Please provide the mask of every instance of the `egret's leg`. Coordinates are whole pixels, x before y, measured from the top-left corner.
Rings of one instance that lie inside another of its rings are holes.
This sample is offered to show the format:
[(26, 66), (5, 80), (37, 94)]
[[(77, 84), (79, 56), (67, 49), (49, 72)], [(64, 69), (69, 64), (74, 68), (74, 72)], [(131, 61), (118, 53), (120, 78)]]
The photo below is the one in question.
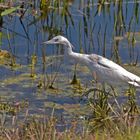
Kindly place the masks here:
[(95, 71), (93, 71), (92, 76), (94, 77), (95, 83), (97, 83), (99, 79)]

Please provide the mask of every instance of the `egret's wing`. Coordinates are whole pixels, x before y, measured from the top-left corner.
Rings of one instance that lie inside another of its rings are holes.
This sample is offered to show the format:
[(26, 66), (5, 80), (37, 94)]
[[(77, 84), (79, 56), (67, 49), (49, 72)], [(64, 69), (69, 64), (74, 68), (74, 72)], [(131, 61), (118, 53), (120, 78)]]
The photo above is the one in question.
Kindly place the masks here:
[(88, 58), (93, 62), (96, 62), (98, 65), (102, 67), (102, 69), (107, 69), (107, 71), (112, 71), (114, 75), (120, 76), (121, 78), (125, 80), (130, 84), (135, 86), (140, 87), (140, 77), (138, 77), (138, 76), (134, 74), (129, 72), (129, 71), (126, 70), (122, 67), (114, 62), (99, 55), (93, 54), (91, 56), (90, 54)]
[(92, 61), (97, 63), (101, 66), (105, 68), (107, 68), (111, 70), (111, 69), (114, 70), (118, 70), (118, 69), (122, 70), (123, 69), (124, 71), (124, 68), (123, 68), (117, 64), (110, 60), (103, 57), (99, 55), (94, 54), (90, 54), (92, 55), (89, 55), (89, 59)]

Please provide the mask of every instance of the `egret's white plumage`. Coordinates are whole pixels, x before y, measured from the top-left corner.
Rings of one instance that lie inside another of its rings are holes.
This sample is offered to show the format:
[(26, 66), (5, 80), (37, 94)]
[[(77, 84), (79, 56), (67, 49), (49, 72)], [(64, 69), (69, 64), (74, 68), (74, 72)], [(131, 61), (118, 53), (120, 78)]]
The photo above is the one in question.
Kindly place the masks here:
[(112, 61), (99, 55), (95, 54), (83, 54), (77, 53), (72, 51), (73, 46), (72, 45), (65, 37), (58, 35), (60, 36), (57, 36), (48, 41), (44, 42), (46, 44), (61, 44), (65, 46), (65, 55), (68, 55), (66, 56), (70, 58), (68, 59), (75, 59), (73, 60), (77, 62), (84, 63), (91, 71), (92, 72), (96, 71), (97, 76), (101, 82), (107, 82), (107, 83), (112, 85), (112, 83), (114, 83), (119, 84), (124, 83), (136, 86), (136, 87), (140, 87), (140, 77), (132, 73), (131, 73), (119, 65)]

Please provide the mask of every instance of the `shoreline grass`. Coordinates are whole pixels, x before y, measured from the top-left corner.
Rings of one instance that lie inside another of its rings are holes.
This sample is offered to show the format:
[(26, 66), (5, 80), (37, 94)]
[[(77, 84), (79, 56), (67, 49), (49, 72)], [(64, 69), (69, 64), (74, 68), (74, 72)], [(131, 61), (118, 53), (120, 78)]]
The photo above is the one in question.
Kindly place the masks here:
[[(24, 108), (25, 113), (22, 120), (17, 117), (18, 114), (16, 110), (15, 113), (11, 115), (11, 125), (9, 120), (8, 124), (11, 127), (7, 127), (5, 118), (8, 113), (3, 114), (3, 116), (1, 112), (0, 125), (0, 140), (31, 140), (72, 140), (80, 140), (84, 139), (84, 140), (88, 139), (93, 140), (107, 140), (105, 139), (112, 140), (132, 140), (130, 139), (136, 140), (140, 139), (140, 130), (139, 107), (135, 101), (135, 90), (132, 86), (127, 92), (128, 98), (127, 102), (123, 104), (119, 104), (117, 100), (117, 95), (113, 94), (114, 90), (108, 92), (103, 88), (91, 90), (90, 89), (88, 94), (93, 91), (93, 98), (88, 99), (88, 105), (92, 111), (91, 115), (88, 119), (84, 119), (81, 125), (77, 120), (71, 120), (68, 127), (63, 127), (63, 129), (59, 128), (62, 124), (59, 124), (60, 122), (54, 114), (54, 109), (53, 107), (51, 116), (41, 115), (31, 117), (28, 113), (27, 102), (18, 103), (16, 107), (19, 111)], [(12, 111), (15, 109), (11, 107)], [(3, 109), (7, 109), (5, 106)], [(10, 109), (10, 103), (9, 106)], [(25, 104), (25, 109), (24, 107)], [(80, 125), (80, 129), (79, 126)]]

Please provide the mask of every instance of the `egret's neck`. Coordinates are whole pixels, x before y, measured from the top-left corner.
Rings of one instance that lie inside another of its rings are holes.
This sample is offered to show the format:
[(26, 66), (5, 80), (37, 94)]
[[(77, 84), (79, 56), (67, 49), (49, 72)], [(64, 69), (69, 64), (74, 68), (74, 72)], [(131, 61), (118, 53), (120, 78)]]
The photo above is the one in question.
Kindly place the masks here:
[(71, 51), (72, 52), (70, 52), (67, 54), (65, 54), (69, 56), (68, 57), (69, 59), (74, 61), (76, 63), (81, 63), (87, 65), (89, 64), (89, 62), (87, 58), (87, 55), (86, 54), (82, 54)]
[(71, 59), (75, 61), (76, 63), (79, 62), (83, 63), (87, 65), (88, 63), (87, 55), (86, 54), (82, 54), (78, 53), (72, 51), (72, 47), (70, 43), (71, 42), (67, 42), (64, 44), (68, 47), (65, 47), (65, 54), (66, 58), (67, 56)]
[(73, 53), (71, 44), (69, 43), (71, 42), (65, 42), (66, 47), (65, 48), (65, 54), (67, 55), (71, 55)]

